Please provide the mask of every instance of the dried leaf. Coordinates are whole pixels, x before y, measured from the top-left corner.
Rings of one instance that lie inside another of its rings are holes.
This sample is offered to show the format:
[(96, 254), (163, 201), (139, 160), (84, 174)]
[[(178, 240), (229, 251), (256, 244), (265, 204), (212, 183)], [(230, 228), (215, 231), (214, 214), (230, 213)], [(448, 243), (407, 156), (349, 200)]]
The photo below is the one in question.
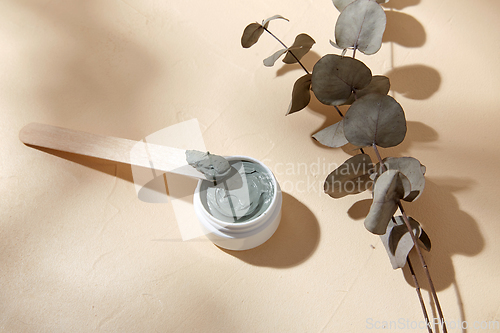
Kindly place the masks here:
[(292, 46), (288, 48), (288, 52), (283, 60), (284, 63), (289, 64), (297, 63), (312, 47), (315, 43), (315, 39), (304, 33), (298, 35), (295, 40)]
[(372, 78), (371, 70), (363, 63), (356, 59), (331, 54), (325, 56), (318, 61), (313, 68), (312, 81), (312, 90), (320, 102), (327, 105), (340, 105), (347, 101), (354, 89), (360, 90), (368, 86)]
[(301, 110), (305, 108), (309, 104), (311, 97), (310, 91), (312, 74), (306, 74), (298, 79), (295, 83), (293, 88), (292, 95), (292, 100), (286, 115), (288, 115)]
[(400, 105), (391, 96), (376, 94), (369, 94), (356, 100), (345, 114), (344, 123), (344, 130), (347, 140), (351, 143), (358, 146), (368, 146), (374, 143), (381, 147), (387, 148), (395, 146), (402, 142), (406, 134), (406, 122), (404, 112)]
[[(388, 224), (385, 234), (380, 236), (388, 255), (393, 268), (394, 269), (401, 268), (405, 266), (408, 255), (410, 251), (414, 246), (412, 238), (404, 221), (402, 216), (397, 216), (393, 219), (397, 222), (395, 224), (392, 219)], [(425, 232), (417, 221), (410, 217), (409, 218), (410, 225), (418, 241), (417, 244), (429, 252), (431, 245), (430, 240)]]
[(287, 52), (287, 49), (283, 49), (276, 51), (276, 52), (264, 60), (263, 62), (266, 67), (272, 67), (279, 58), (280, 57)]
[(354, 1), (356, 0), (332, 0), (333, 3), (336, 8), (341, 12), (345, 9), (345, 7)]
[[(341, 12), (345, 9), (346, 6), (355, 1), (356, 0), (332, 0), (336, 8)], [(386, 3), (390, 0), (376, 0), (376, 2), (380, 4), (385, 3)]]
[(356, 98), (360, 98), (366, 95), (373, 93), (387, 95), (390, 89), (390, 82), (388, 77), (384, 76), (377, 75), (372, 77), (370, 84), (366, 87), (360, 90), (356, 90), (354, 94), (353, 92), (350, 97), (343, 105), (349, 105), (354, 102)]
[(356, 0), (347, 6), (341, 13), (338, 18), (335, 29), (335, 34), (336, 44), (343, 49), (351, 48), (358, 49), (367, 55), (376, 53), (381, 48), (383, 34), (385, 30), (386, 22), (386, 16), (384, 10), (376, 2), (368, 0)]
[(375, 234), (382, 235), (386, 232), (387, 225), (396, 211), (398, 206), (397, 203), (399, 199), (403, 198), (404, 194), (404, 189), (402, 181), (403, 176), (396, 170), (388, 170), (379, 176), (374, 186), (373, 193), (373, 201), (368, 214), (364, 222), (366, 229)]
[(243, 48), (248, 48), (255, 44), (263, 33), (265, 29), (269, 26), (269, 21), (277, 19), (283, 19), (287, 21), (289, 20), (280, 15), (275, 15), (263, 21), (262, 24), (256, 23), (252, 23), (247, 26), (246, 27), (241, 38), (241, 44)]
[(329, 126), (314, 134), (312, 137), (316, 140), (323, 145), (330, 147), (335, 148), (341, 147), (348, 143), (347, 139), (345, 137), (343, 127), (343, 120)]
[(340, 198), (350, 194), (355, 194), (360, 193), (370, 188), (372, 184), (372, 182), (369, 177), (370, 172), (373, 171), (373, 165), (369, 156), (365, 154), (359, 154), (350, 158), (327, 176), (324, 185), (324, 192), (334, 198)]
[[(418, 198), (421, 194), (425, 186), (425, 167), (416, 159), (412, 157), (403, 157), (397, 158), (393, 157), (389, 157), (382, 160), (387, 169), (397, 170), (404, 174), (408, 180), (410, 184), (411, 190), (408, 194), (406, 194), (403, 200), (408, 201), (412, 201)], [(377, 169), (381, 174), (380, 166), (378, 163)]]
[(243, 34), (241, 38), (241, 44), (243, 48), (248, 48), (255, 44), (258, 40), (264, 31), (264, 30), (263, 26), (257, 23), (250, 23), (244, 30)]
[(341, 56), (344, 57), (345, 53), (346, 53), (347, 49), (344, 49), (339, 46), (334, 42), (331, 40), (329, 41), (331, 45), (337, 49), (342, 50), (342, 52)]
[(266, 29), (268, 26), (270, 21), (278, 19), (282, 19), (288, 21), (289, 21), (288, 19), (280, 15), (275, 15), (267, 19), (262, 22), (262, 27), (263, 25)]

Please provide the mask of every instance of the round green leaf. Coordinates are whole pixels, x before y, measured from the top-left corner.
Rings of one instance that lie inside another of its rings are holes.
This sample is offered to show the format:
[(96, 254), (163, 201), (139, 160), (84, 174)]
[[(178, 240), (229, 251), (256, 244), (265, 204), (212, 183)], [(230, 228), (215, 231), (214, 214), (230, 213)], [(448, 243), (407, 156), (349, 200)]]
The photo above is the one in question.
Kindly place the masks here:
[(257, 23), (250, 23), (244, 30), (243, 34), (241, 38), (241, 44), (243, 48), (248, 48), (255, 44), (258, 40), (264, 31), (264, 27), (261, 24)]
[(351, 48), (358, 49), (367, 55), (376, 53), (381, 48), (383, 34), (385, 30), (386, 22), (386, 16), (384, 10), (375, 1), (367, 0), (356, 0), (347, 6), (341, 13), (338, 18), (335, 29), (336, 44), (342, 49)]
[(390, 89), (390, 82), (388, 77), (384, 76), (377, 75), (372, 77), (370, 84), (364, 88), (359, 90), (355, 90), (344, 104), (345, 105), (349, 105), (354, 102), (356, 98), (360, 98), (368, 94), (374, 93), (386, 95)]
[[(408, 255), (410, 251), (414, 246), (412, 238), (404, 221), (402, 216), (397, 216), (389, 222), (385, 234), (380, 236), (391, 262), (393, 269), (401, 268), (405, 266)], [(430, 240), (425, 232), (417, 221), (410, 217), (408, 218), (413, 232), (417, 238), (417, 244), (421, 247), (428, 251), (430, 250), (431, 246)]]
[(309, 104), (311, 96), (310, 94), (311, 80), (311, 74), (306, 74), (298, 79), (295, 83), (292, 92), (292, 99), (289, 107), (287, 111), (286, 115), (288, 115), (301, 110), (305, 108)]
[[(412, 201), (417, 199), (421, 194), (425, 186), (425, 179), (424, 175), (425, 171), (425, 167), (416, 159), (412, 157), (402, 157), (398, 158), (392, 157), (388, 157), (383, 160), (383, 162), (387, 169), (397, 170), (404, 174), (409, 181), (411, 190), (402, 200), (408, 201)], [(379, 166), (376, 168), (379, 169)]]
[[(356, 0), (332, 0), (336, 8), (341, 12), (345, 9), (346, 6), (355, 1)], [(380, 4), (385, 3), (386, 3), (390, 0), (376, 0), (376, 2)]]
[(280, 15), (275, 15), (265, 20), (263, 20), (262, 24), (256, 23), (252, 23), (247, 26), (246, 27), (241, 38), (241, 43), (242, 47), (247, 48), (251, 47), (253, 45), (257, 42), (264, 31), (268, 27), (271, 20), (280, 19), (289, 20), (284, 17)]
[(349, 98), (353, 90), (365, 88), (371, 82), (372, 76), (370, 69), (361, 61), (348, 57), (342, 57), (337, 55), (329, 54), (320, 59), (315, 65), (313, 69), (312, 80), (312, 90), (320, 102), (327, 105), (340, 105), (346, 102)]
[(367, 230), (375, 234), (381, 235), (385, 234), (389, 222), (396, 211), (398, 206), (398, 200), (404, 197), (404, 189), (402, 180), (404, 177), (396, 170), (388, 170), (380, 175), (374, 186), (373, 193), (373, 201), (364, 223)]
[(288, 48), (287, 53), (283, 61), (284, 63), (289, 64), (297, 63), (312, 47), (315, 43), (314, 39), (308, 35), (303, 33), (297, 36), (292, 46)]
[(370, 158), (367, 154), (359, 154), (350, 158), (327, 176), (324, 185), (324, 192), (334, 198), (340, 198), (350, 194), (355, 194), (360, 193), (370, 188), (372, 184), (369, 174), (373, 171), (373, 165)]
[(402, 142), (406, 134), (406, 122), (404, 112), (401, 106), (391, 97), (387, 95), (373, 94), (369, 94), (360, 98), (353, 103), (345, 115), (344, 121), (344, 130), (347, 140), (351, 143), (358, 146), (368, 146), (374, 143), (381, 147), (387, 148), (395, 146)]
[(329, 126), (314, 134), (312, 137), (320, 143), (328, 147), (335, 148), (341, 147), (348, 143), (347, 139), (345, 138), (343, 126), (343, 120)]

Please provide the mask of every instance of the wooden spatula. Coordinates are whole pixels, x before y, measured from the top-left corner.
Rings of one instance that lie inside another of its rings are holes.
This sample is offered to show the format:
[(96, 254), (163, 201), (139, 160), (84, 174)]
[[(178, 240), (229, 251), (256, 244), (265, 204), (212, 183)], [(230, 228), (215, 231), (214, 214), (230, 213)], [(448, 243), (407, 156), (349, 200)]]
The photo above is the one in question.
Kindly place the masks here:
[(187, 164), (186, 159), (185, 150), (140, 141), (136, 141), (108, 136), (103, 136), (79, 131), (37, 123), (30, 123), (21, 129), (19, 136), (21, 141), (25, 144), (30, 146), (41, 147), (114, 161), (142, 167), (151, 168), (161, 172), (170, 172), (183, 175), (194, 178), (206, 180), (203, 174)]

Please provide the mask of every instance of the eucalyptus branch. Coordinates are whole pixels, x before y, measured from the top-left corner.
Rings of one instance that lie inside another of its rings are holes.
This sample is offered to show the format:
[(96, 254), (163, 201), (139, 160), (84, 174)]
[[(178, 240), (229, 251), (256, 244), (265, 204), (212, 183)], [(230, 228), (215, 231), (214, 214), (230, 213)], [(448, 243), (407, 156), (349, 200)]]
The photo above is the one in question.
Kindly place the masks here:
[[(430, 288), (431, 293), (436, 305), (443, 330), (443, 333), (447, 333), (447, 330), (444, 318), (440, 304), (429, 270), (422, 253), (418, 244), (417, 239), (413, 231), (408, 218), (400, 200), (398, 198), (397, 204), (401, 213), (403, 217), (403, 220), (410, 234), (416, 251), (420, 261), (423, 269), (426, 275)], [(382, 160), (376, 144), (373, 142), (372, 146), (379, 162), (383, 173), (388, 170)]]
[(310, 73), (302, 63), (294, 54), (291, 50), (289, 50), (287, 46), (276, 36), (269, 30), (264, 26), (263, 25), (263, 29), (267, 32), (273, 37), (286, 49), (287, 49), (290, 54), (294, 57), (297, 62), (303, 69), (306, 73), (306, 74), (310, 74)]
[[(312, 74), (308, 71), (300, 60), (310, 49), (315, 42), (308, 34), (299, 34), (290, 48), (268, 30), (269, 21), (277, 19), (287, 19), (277, 14), (259, 23), (251, 23), (245, 29), (242, 36), (242, 47), (247, 48), (256, 43), (265, 30), (285, 48), (276, 52), (264, 60), (264, 65), (270, 67), (285, 53), (284, 63), (299, 63), (306, 73), (295, 82), (292, 92), (292, 99), (286, 115), (303, 110), (310, 103), (312, 94), (324, 105), (333, 106), (342, 119), (311, 136), (321, 144), (335, 149), (349, 143), (359, 147), (372, 146), (381, 167), (373, 179), (371, 172), (373, 161), (360, 147), (360, 153), (350, 158), (328, 175), (324, 183), (324, 192), (336, 200), (348, 195), (360, 193), (373, 187), (374, 199), (364, 223), (367, 230), (382, 237), (393, 268), (403, 268), (407, 263), (410, 269), (425, 319), (429, 324), (428, 316), (417, 279), (408, 255), (413, 247), (416, 251), (430, 286), (430, 291), (437, 308), (443, 332), (448, 333), (434, 285), (417, 240), (428, 251), (431, 247), (430, 239), (417, 221), (406, 215), (401, 200), (412, 201), (418, 198), (425, 185), (425, 167), (414, 157), (389, 157), (383, 160), (376, 146), (387, 148), (396, 146), (404, 140), (407, 129), (404, 111), (400, 104), (388, 94), (390, 90), (389, 78), (382, 75), (373, 75), (371, 70), (361, 61), (355, 58), (358, 50), (366, 55), (372, 55), (380, 49), (386, 24), (386, 14), (381, 6), (382, 0), (332, 0), (340, 13), (335, 28), (335, 42), (330, 40), (331, 45), (342, 50), (342, 55), (326, 54), (314, 66)], [(400, 182), (403, 178), (406, 192), (404, 196), (394, 182)], [(339, 109), (339, 105), (349, 105), (346, 115)], [(346, 51), (353, 49), (352, 57), (345, 57)], [(399, 207), (402, 216), (393, 216)], [(417, 235), (412, 231), (416, 228), (420, 231)], [(429, 325), (428, 331), (433, 333)], [(410, 238), (405, 235), (410, 232)]]

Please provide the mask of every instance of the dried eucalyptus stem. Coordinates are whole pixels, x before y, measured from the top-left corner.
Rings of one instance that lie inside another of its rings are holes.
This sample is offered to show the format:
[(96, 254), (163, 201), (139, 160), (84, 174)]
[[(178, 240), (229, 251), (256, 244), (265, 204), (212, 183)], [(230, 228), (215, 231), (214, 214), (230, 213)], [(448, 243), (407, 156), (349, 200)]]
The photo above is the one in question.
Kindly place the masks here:
[(433, 333), (433, 331), (431, 327), (429, 319), (423, 299), (418, 281), (417, 279), (410, 260), (408, 256), (407, 261), (407, 263), (409, 267), (413, 280), (414, 281), (416, 290), (419, 300), (423, 313), (424, 317), (426, 321), (426, 325), (429, 333)]
[[(446, 325), (443, 314), (437, 294), (430, 274), (429, 270), (419, 246), (418, 245), (417, 239), (413, 231), (408, 218), (402, 204), (398, 198), (397, 204), (401, 213), (403, 217), (404, 222), (411, 236), (414, 246), (426, 276), (430, 288), (431, 294), (435, 302), (439, 317), (444, 333), (447, 333)], [(372, 146), (382, 169), (384, 172), (388, 170), (387, 169), (382, 159), (377, 146), (374, 142)], [(416, 276), (414, 280), (416, 281)]]

